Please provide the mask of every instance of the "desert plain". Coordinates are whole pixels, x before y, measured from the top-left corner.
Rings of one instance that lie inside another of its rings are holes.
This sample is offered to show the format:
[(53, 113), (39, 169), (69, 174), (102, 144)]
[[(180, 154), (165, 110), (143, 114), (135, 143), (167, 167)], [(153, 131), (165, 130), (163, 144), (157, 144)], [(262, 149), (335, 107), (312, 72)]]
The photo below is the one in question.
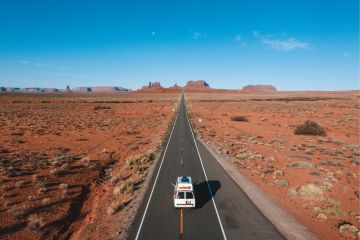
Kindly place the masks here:
[[(235, 165), (240, 172), (256, 184), (279, 205), (291, 213), (304, 225), (322, 239), (359, 239), (360, 220), (359, 189), (360, 166), (359, 121), (359, 91), (348, 91), (346, 92), (285, 92), (263, 93), (244, 93), (224, 92), (203, 94), (187, 93), (186, 96), (188, 108), (192, 122), (199, 136), (205, 141), (212, 144), (216, 150)], [(308, 120), (316, 122), (323, 131), (320, 135), (304, 134), (295, 134), (296, 127)]]
[[(134, 216), (141, 197), (141, 190), (146, 188), (149, 172), (160, 152), (168, 134), (181, 94), (164, 92), (100, 94), (4, 94), (0, 96), (0, 175), (1, 188), (0, 207), (0, 239), (99, 239), (124, 238)], [(359, 130), (359, 91), (333, 92), (283, 92), (259, 93), (228, 91), (185, 91), (184, 95), (191, 120), (198, 136), (213, 146), (217, 152), (237, 167), (238, 171), (256, 184), (277, 204), (293, 215), (300, 222), (322, 239), (358, 239), (360, 223), (359, 198), (360, 157)], [(308, 120), (316, 122), (323, 131), (319, 135), (295, 134), (296, 128)]]
[(177, 105), (179, 94), (138, 94), (134, 93), (80, 94), (1, 94), (0, 99), (0, 125), (1, 129), (0, 146), (0, 239), (108, 239), (122, 235), (129, 225), (134, 214), (133, 209), (136, 204), (139, 190), (146, 178), (149, 167), (157, 156), (166, 135)]

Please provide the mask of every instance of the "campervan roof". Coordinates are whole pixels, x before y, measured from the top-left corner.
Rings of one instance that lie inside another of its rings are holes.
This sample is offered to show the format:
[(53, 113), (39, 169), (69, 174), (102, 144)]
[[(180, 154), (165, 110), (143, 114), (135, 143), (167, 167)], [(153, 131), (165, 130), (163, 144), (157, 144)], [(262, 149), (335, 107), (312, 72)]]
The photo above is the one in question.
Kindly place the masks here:
[(187, 177), (181, 176), (183, 177), (178, 177), (176, 187), (176, 191), (193, 191), (193, 185), (191, 179), (191, 177)]
[(192, 184), (192, 182), (191, 177), (183, 176), (179, 177), (178, 178), (178, 183), (185, 183)]

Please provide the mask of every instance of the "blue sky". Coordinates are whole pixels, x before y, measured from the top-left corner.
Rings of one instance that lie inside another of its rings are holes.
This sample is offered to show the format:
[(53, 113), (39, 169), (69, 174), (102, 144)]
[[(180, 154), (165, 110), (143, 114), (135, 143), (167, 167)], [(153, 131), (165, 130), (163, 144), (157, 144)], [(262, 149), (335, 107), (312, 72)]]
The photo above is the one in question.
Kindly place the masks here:
[(272, 84), (281, 90), (332, 90), (359, 89), (359, 0), (272, 0), (222, 1), (200, 0), (185, 0), (145, 1), (134, 0), (112, 1), (99, 1), (51, 0), (37, 1), (1, 0), (0, 5), (0, 86), (37, 87), (94, 86), (122, 86), (136, 89), (150, 81), (160, 81), (164, 87), (177, 83), (183, 86), (187, 80), (205, 79), (214, 88), (239, 88), (249, 84)]

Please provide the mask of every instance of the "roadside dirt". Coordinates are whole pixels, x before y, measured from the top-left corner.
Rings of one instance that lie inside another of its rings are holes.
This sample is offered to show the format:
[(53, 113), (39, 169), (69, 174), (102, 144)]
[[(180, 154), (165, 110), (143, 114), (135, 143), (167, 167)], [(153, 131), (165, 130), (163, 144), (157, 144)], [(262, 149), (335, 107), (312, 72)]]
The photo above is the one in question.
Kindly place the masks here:
[[(358, 238), (360, 224), (359, 183), (360, 146), (359, 141), (359, 92), (354, 90), (349, 92), (284, 92), (255, 94), (257, 93), (238, 93), (186, 94), (187, 104), (193, 124), (203, 139), (214, 143), (218, 151), (236, 158), (233, 163), (242, 174), (255, 183), (275, 201), (290, 212), (303, 224), (323, 239), (354, 239)], [(318, 123), (325, 129), (326, 135), (322, 136), (304, 135), (295, 135), (294, 131), (297, 125), (303, 124), (307, 119)]]
[(120, 235), (125, 230), (133, 213), (134, 202), (138, 201), (138, 192), (147, 176), (148, 170), (154, 159), (174, 113), (179, 94), (147, 94), (131, 93), (123, 94), (0, 94), (0, 125), (1, 129), (0, 144), (0, 180), (1, 184), (0, 211), (0, 239), (107, 239)]

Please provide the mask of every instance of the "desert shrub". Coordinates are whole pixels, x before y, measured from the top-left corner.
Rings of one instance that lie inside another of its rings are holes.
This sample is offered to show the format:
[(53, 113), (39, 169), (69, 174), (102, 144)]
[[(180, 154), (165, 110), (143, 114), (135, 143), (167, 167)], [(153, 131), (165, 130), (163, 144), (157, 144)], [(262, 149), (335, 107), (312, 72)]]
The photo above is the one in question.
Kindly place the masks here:
[(138, 144), (135, 143), (133, 144), (129, 147), (129, 149), (134, 151), (135, 150), (139, 149), (139, 148)]
[(48, 185), (49, 184), (45, 181), (40, 181), (42, 182), (37, 182), (37, 184), (36, 185), (40, 187), (47, 187)]
[(62, 162), (58, 160), (53, 160), (51, 163), (52, 166), (61, 166)]
[(113, 109), (109, 106), (96, 106), (95, 105), (94, 110), (102, 110)]
[(30, 195), (26, 198), (30, 201), (35, 200), (37, 198), (35, 196), (31, 195)]
[(326, 135), (325, 129), (316, 122), (310, 120), (306, 120), (304, 124), (298, 125), (296, 127), (294, 131), (295, 134), (298, 135), (318, 135), (322, 136)]
[(125, 183), (124, 183), (119, 186), (114, 188), (114, 191), (113, 191), (115, 195), (120, 195), (126, 193), (133, 193), (135, 190), (135, 186), (136, 188), (134, 181), (130, 179), (131, 180), (129, 180)]
[(107, 214), (110, 215), (112, 215), (119, 211), (120, 211), (124, 208), (130, 203), (132, 199), (128, 199), (126, 200), (119, 201), (113, 202), (111, 203), (107, 210)]
[(38, 190), (38, 194), (42, 194), (48, 191), (48, 189), (44, 187), (43, 187), (39, 189)]
[(67, 164), (64, 164), (60, 167), (64, 170), (68, 170), (72, 168), (71, 167), (70, 165), (66, 163)]
[(238, 115), (234, 116), (232, 116), (231, 119), (233, 121), (239, 121), (248, 122), (248, 120), (246, 116)]
[(21, 219), (25, 216), (25, 211), (24, 207), (22, 208), (16, 207), (14, 207), (10, 209), (9, 208), (8, 212), (13, 215), (16, 219), (20, 220)]
[(231, 117), (231, 121), (248, 122), (249, 121), (247, 117), (245, 116), (239, 115), (235, 115), (237, 116), (233, 116)]
[(118, 184), (121, 179), (121, 177), (119, 176), (115, 176), (111, 178), (110, 181), (111, 185), (115, 185)]
[(14, 193), (9, 192), (7, 193), (3, 193), (1, 196), (4, 198), (11, 198), (17, 195)]
[(3, 205), (4, 207), (5, 208), (6, 208), (12, 205), (13, 204), (9, 201), (5, 201)]
[(33, 181), (38, 181), (39, 179), (39, 175), (35, 174), (33, 174), (32, 177)]
[(58, 176), (61, 175), (62, 171), (59, 169), (55, 168), (51, 170), (50, 173), (50, 174)]
[(105, 154), (109, 153), (109, 150), (105, 148), (101, 150), (101, 154)]
[(36, 231), (41, 229), (45, 224), (45, 223), (42, 217), (39, 217), (37, 214), (33, 214), (28, 217), (28, 222), (27, 227), (28, 225), (29, 229)]
[(50, 198), (44, 198), (42, 201), (42, 205), (46, 205), (50, 204), (51, 201)]
[(20, 187), (25, 185), (25, 181), (23, 180), (19, 180), (21, 181), (18, 181), (14, 184), (18, 187)]
[(141, 174), (142, 173), (143, 173), (148, 169), (150, 161), (154, 160), (155, 156), (154, 154), (150, 153), (151, 154), (147, 154), (139, 156), (135, 156), (126, 160), (126, 168), (129, 170), (133, 170)]
[(134, 192), (135, 188), (135, 185), (133, 181), (132, 180), (128, 180), (125, 185), (126, 187), (126, 192), (132, 192), (130, 193)]
[(1, 188), (2, 192), (5, 192), (13, 189), (14, 187), (6, 185), (3, 185)]
[(22, 132), (14, 132), (12, 133), (11, 134), (11, 135), (16, 136), (22, 136), (25, 134)]
[(68, 184), (63, 183), (59, 185), (59, 189), (63, 190), (68, 189)]
[[(53, 162), (56, 162), (62, 164), (60, 163), (70, 162), (74, 160), (75, 159), (71, 156), (66, 155), (62, 154), (59, 154), (61, 155), (56, 156), (53, 158)], [(65, 151), (64, 149), (63, 151)]]
[(86, 164), (86, 165), (90, 163), (91, 162), (90, 157), (85, 157), (81, 159), (80, 162)]

